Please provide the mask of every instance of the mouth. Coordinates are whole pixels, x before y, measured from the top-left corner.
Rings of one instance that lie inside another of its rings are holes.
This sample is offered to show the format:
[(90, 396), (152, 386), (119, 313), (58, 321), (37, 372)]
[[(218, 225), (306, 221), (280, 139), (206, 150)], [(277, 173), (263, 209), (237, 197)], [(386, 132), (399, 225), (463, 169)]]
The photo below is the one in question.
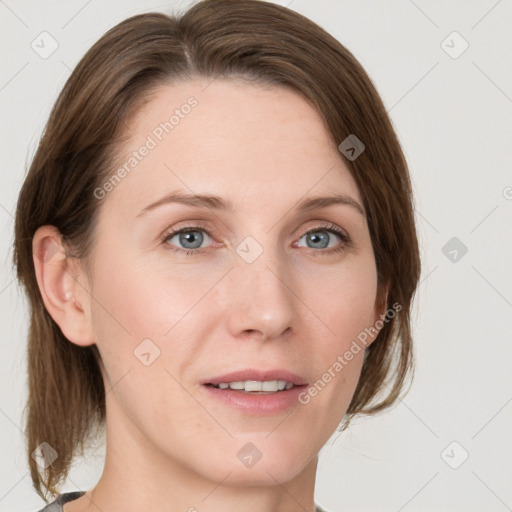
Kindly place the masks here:
[(298, 404), (298, 398), (303, 389), (308, 385), (306, 381), (294, 373), (284, 370), (260, 370), (250, 369), (235, 372), (207, 379), (201, 382), (202, 386), (208, 393), (209, 397), (224, 404), (231, 408), (237, 409), (245, 414), (256, 415), (265, 415), (278, 413)]
[(228, 389), (244, 393), (257, 394), (268, 394), (279, 393), (283, 391), (287, 391), (295, 387), (304, 387), (305, 385), (298, 386), (291, 382), (283, 380), (262, 381), (252, 380), (248, 380), (246, 381), (241, 381), (223, 382), (216, 384), (208, 383), (204, 385), (214, 388), (224, 390)]
[(308, 384), (302, 377), (290, 371), (282, 369), (271, 369), (267, 370), (251, 369), (245, 369), (213, 377), (202, 381), (202, 384), (220, 389), (228, 389), (250, 393), (256, 393), (260, 392), (275, 393), (289, 390), (295, 387), (304, 386)]

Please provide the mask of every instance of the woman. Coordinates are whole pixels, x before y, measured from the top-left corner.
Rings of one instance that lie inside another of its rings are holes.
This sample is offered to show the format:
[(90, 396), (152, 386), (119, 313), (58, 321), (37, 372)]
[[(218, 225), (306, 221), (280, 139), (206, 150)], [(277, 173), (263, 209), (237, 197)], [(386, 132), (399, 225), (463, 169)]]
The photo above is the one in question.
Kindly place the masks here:
[(29, 393), (26, 424), (28, 458), (35, 490), (43, 497), (56, 494), (75, 456), (106, 428), (106, 457), (103, 473), (93, 490), (62, 494), (44, 510), (85, 511), (177, 510), (312, 511), (318, 452), (336, 429), (346, 429), (354, 415), (380, 411), (395, 402), (412, 367), (410, 309), (420, 270), (409, 177), (405, 159), (380, 98), (364, 70), (346, 48), (314, 23), (285, 7), (253, 0), (204, 0), (178, 18), (152, 12), (127, 19), (106, 33), (85, 55), (68, 80), (53, 109), (18, 199), (14, 261), (30, 302), (31, 320), (28, 344)]

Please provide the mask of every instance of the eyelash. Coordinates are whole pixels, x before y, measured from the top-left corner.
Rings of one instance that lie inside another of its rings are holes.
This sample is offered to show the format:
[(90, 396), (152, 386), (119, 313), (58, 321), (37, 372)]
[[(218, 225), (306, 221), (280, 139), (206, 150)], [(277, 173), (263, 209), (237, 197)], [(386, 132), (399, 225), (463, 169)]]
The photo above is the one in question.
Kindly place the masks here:
[[(338, 235), (343, 242), (340, 247), (333, 249), (310, 249), (316, 257), (320, 254), (327, 255), (341, 252), (351, 245), (351, 240), (349, 236), (335, 225), (333, 224), (326, 224), (318, 226), (303, 233), (300, 238), (312, 233), (320, 231), (326, 231)], [(176, 248), (165, 242), (168, 240), (178, 234), (196, 231), (203, 231), (211, 238), (213, 238), (210, 231), (201, 226), (195, 225), (187, 225), (177, 230), (166, 232), (162, 237), (161, 242), (166, 245), (172, 250), (190, 256), (198, 255), (204, 252), (205, 248), (199, 249), (184, 249)]]

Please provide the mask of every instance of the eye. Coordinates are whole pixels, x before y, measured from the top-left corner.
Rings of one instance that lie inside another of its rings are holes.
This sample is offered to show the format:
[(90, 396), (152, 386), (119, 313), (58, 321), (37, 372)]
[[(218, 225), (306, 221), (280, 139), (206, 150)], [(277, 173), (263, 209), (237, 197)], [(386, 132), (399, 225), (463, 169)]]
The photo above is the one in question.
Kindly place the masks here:
[(198, 226), (187, 226), (164, 235), (163, 242), (170, 245), (177, 245), (177, 248), (171, 247), (171, 249), (189, 254), (193, 254), (199, 252), (204, 247), (201, 247), (205, 240), (209, 238), (211, 241), (211, 236), (208, 231)]
[[(336, 226), (331, 224), (327, 226), (319, 226), (306, 232), (299, 241), (305, 238), (309, 248), (316, 249), (332, 249), (330, 250), (324, 250), (319, 252), (326, 253), (343, 251), (350, 242), (350, 239), (346, 233)], [(342, 241), (341, 246), (337, 247), (331, 244), (333, 237), (333, 235)]]
[[(319, 226), (306, 232), (299, 240), (306, 239), (307, 247), (313, 250), (313, 253), (322, 254), (327, 254), (339, 252), (345, 250), (350, 244), (350, 239), (348, 235), (334, 224)], [(213, 240), (209, 231), (200, 226), (189, 225), (167, 233), (162, 237), (162, 242), (172, 250), (189, 255), (196, 255), (201, 253), (207, 248), (202, 245), (209, 240)], [(333, 235), (342, 241), (337, 248), (333, 242)], [(296, 246), (303, 247), (301, 244)]]

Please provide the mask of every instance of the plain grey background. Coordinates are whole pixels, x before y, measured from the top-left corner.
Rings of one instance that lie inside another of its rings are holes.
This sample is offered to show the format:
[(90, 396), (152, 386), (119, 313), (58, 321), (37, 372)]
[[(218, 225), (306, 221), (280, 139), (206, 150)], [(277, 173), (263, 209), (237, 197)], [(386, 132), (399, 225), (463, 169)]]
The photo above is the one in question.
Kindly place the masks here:
[[(417, 218), (423, 258), (423, 275), (416, 301), (414, 325), (417, 365), (413, 386), (401, 404), (379, 416), (357, 420), (349, 431), (333, 437), (321, 452), (315, 499), (329, 511), (512, 511), (512, 407), (511, 342), (512, 314), (511, 251), (512, 178), (511, 169), (512, 98), (511, 47), (512, 5), (510, 0), (452, 1), (401, 0), (381, 1), (288, 0), (280, 2), (314, 20), (344, 44), (359, 59), (375, 83), (390, 114), (409, 163), (417, 201)], [(16, 283), (11, 265), (13, 218), (17, 195), (50, 109), (69, 74), (83, 54), (109, 28), (131, 15), (151, 11), (171, 12), (187, 6), (189, 1), (174, 2), (73, 0), (57, 1), (0, 0), (1, 71), (0, 76), (1, 131), (1, 157), (0, 216), (2, 267), (0, 279), (1, 320), (0, 405), (1, 458), (0, 469), (0, 511), (35, 511), (44, 504), (32, 489), (25, 457), (21, 414), (26, 399), (25, 338), (27, 327), (26, 302)], [(100, 476), (103, 452), (100, 446), (96, 455), (76, 462), (63, 491), (91, 488)], [(51, 55), (40, 55), (32, 47), (44, 37), (46, 52), (59, 45)]]

